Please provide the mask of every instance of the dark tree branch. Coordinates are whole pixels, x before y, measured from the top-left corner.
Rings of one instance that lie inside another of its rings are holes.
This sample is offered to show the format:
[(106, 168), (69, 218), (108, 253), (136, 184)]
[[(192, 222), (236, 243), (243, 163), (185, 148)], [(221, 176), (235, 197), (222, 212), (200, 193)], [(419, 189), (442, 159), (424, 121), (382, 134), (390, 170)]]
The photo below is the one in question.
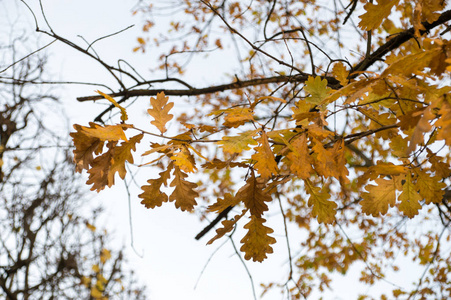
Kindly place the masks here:
[[(194, 96), (208, 94), (230, 90), (273, 83), (288, 82), (292, 82), (301, 83), (307, 81), (309, 75), (302, 75), (286, 76), (282, 75), (272, 77), (260, 78), (242, 81), (237, 81), (230, 83), (221, 85), (211, 86), (204, 88), (178, 89), (148, 89), (130, 90), (109, 94), (112, 97), (121, 97), (127, 95), (128, 97), (145, 96), (154, 96), (163, 91), (168, 96)], [(339, 83), (335, 78), (328, 76), (322, 76), (322, 78), (327, 79), (330, 87), (337, 89), (341, 87)], [(99, 95), (91, 95), (93, 96), (78, 97), (77, 100), (81, 102), (95, 100), (103, 99), (103, 96)]]

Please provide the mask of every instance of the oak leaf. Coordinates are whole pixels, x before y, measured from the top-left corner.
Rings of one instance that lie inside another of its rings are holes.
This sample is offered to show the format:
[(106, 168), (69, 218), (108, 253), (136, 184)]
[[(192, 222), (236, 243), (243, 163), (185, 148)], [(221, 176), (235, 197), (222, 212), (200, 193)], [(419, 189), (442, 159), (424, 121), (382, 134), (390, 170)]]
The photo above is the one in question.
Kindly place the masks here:
[(234, 219), (229, 220), (225, 220), (220, 223), (224, 226), (217, 229), (216, 230), (216, 235), (211, 239), (207, 242), (207, 244), (211, 244), (216, 240), (222, 237), (227, 233), (233, 230), (233, 229), (235, 225), (247, 211), (247, 209), (244, 209), (241, 214), (242, 215), (235, 215)]
[(426, 204), (435, 203), (441, 203), (445, 192), (444, 188), (447, 186), (444, 182), (440, 182), (441, 178), (437, 176), (432, 176), (424, 171), (423, 170), (415, 169), (414, 171), (417, 176), (416, 185), (416, 190), (418, 190), (420, 195), (424, 198)]
[(156, 179), (150, 179), (146, 182), (150, 185), (145, 185), (140, 188), (144, 191), (137, 196), (142, 199), (141, 203), (147, 208), (151, 208), (160, 207), (163, 202), (168, 202), (169, 197), (166, 193), (161, 191), (162, 186), (167, 186), (167, 183), (171, 176), (171, 171), (173, 167), (172, 163), (168, 165), (167, 169), (159, 173), (160, 177)]
[(320, 104), (331, 92), (333, 90), (327, 86), (329, 82), (325, 79), (321, 79), (321, 77), (320, 76), (312, 77), (314, 76), (309, 76), (304, 88), (307, 93), (311, 94), (304, 100), (307, 102), (316, 105)]
[(252, 130), (241, 133), (237, 136), (224, 136), (218, 143), (225, 153), (229, 153), (232, 154), (236, 153), (240, 153), (244, 151), (251, 150), (250, 145), (258, 145), (258, 142), (253, 138), (257, 134), (257, 130)]
[(175, 201), (175, 206), (183, 211), (192, 211), (194, 207), (197, 203), (194, 199), (200, 195), (194, 190), (197, 186), (197, 184), (190, 182), (184, 179), (189, 176), (182, 172), (179, 167), (176, 166), (174, 170), (174, 175), (175, 177), (171, 183), (170, 186), (175, 188), (169, 198), (169, 201)]
[(362, 19), (358, 24), (361, 29), (368, 31), (376, 29), (380, 26), (384, 19), (385, 19), (389, 16), (394, 5), (396, 5), (400, 0), (378, 0), (378, 4), (374, 4), (368, 1), (363, 8), (367, 11), (362, 15), (358, 17)]
[(133, 163), (133, 158), (131, 151), (136, 151), (136, 144), (139, 143), (143, 136), (143, 133), (133, 137), (128, 141), (123, 141), (121, 145), (117, 146), (118, 142), (114, 141), (108, 142), (107, 145), (108, 151), (94, 159), (91, 164), (91, 168), (88, 170), (89, 176), (87, 184), (93, 184), (90, 190), (95, 190), (98, 192), (104, 189), (106, 186), (111, 187), (114, 183), (114, 178), (116, 171), (123, 180), (126, 174), (125, 164), (126, 162)]
[(91, 163), (91, 167), (88, 171), (89, 177), (86, 183), (88, 184), (92, 184), (91, 190), (99, 192), (105, 188), (105, 186), (111, 187), (114, 183), (114, 176), (112, 181), (109, 181), (109, 172), (111, 165), (113, 153), (115, 147), (117, 142), (113, 141), (107, 143), (107, 147), (109, 150), (101, 155), (96, 157)]
[(394, 179), (387, 180), (378, 177), (375, 181), (378, 185), (368, 185), (364, 188), (369, 192), (364, 192), (362, 195), (363, 200), (360, 203), (362, 207), (362, 211), (369, 216), (370, 214), (375, 217), (379, 216), (379, 213), (383, 215), (387, 213), (389, 207), (393, 207), (396, 202), (396, 196), (397, 184)]
[(251, 215), (261, 217), (264, 211), (268, 211), (268, 207), (265, 202), (269, 202), (273, 199), (263, 190), (264, 185), (258, 183), (253, 172), (252, 171), (245, 184), (236, 194), (235, 198), (241, 202), (241, 200), (250, 211)]
[(209, 206), (207, 209), (210, 212), (215, 212), (219, 213), (226, 209), (226, 208), (237, 205), (240, 201), (240, 199), (236, 197), (229, 193), (225, 193), (223, 198), (218, 198), (217, 202)]
[(349, 73), (346, 69), (345, 65), (341, 62), (339, 62), (333, 65), (332, 72), (333, 76), (339, 81), (342, 86), (343, 86), (347, 85), (349, 80), (347, 78), (349, 74)]
[(251, 157), (256, 162), (254, 166), (261, 176), (266, 179), (271, 177), (273, 174), (277, 174), (279, 171), (277, 164), (275, 160), (274, 155), (269, 144), (268, 138), (265, 132), (263, 131), (260, 138), (258, 140), (260, 146), (254, 148), (255, 152)]
[(443, 158), (434, 153), (429, 149), (427, 147), (427, 152), (428, 160), (431, 164), (431, 168), (439, 178), (446, 178), (451, 176), (451, 172), (450, 165), (441, 161)]
[(312, 215), (317, 218), (319, 223), (331, 224), (335, 221), (335, 217), (337, 205), (334, 201), (329, 200), (330, 196), (328, 192), (323, 189), (319, 187), (313, 186), (309, 180), (305, 180), (305, 190), (310, 196), (308, 201), (308, 205), (312, 208)]
[(224, 114), (224, 126), (234, 128), (238, 127), (250, 121), (254, 121), (254, 113), (251, 108), (243, 107), (232, 107), (234, 108), (223, 109), (214, 111), (208, 114), (208, 116), (214, 115), (218, 117)]
[(75, 124), (74, 127), (77, 131), (69, 134), (73, 139), (73, 141), (75, 148), (73, 152), (74, 154), (74, 161), (76, 164), (76, 171), (80, 172), (84, 169), (88, 170), (90, 165), (94, 159), (94, 155), (98, 155), (102, 153), (104, 145), (104, 141), (97, 138), (91, 137), (82, 132), (81, 128), (82, 126)]
[(128, 120), (128, 116), (126, 111), (125, 108), (120, 105), (110, 96), (98, 90), (96, 92), (103, 96), (105, 98), (109, 101), (116, 107), (120, 109), (121, 113), (121, 120), (124, 121), (124, 122)]
[(168, 103), (169, 97), (165, 97), (164, 91), (157, 94), (157, 98), (150, 97), (150, 103), (152, 108), (147, 110), (147, 111), (155, 120), (150, 123), (158, 128), (157, 129), (163, 134), (167, 131), (166, 125), (174, 116), (168, 112), (173, 108), (174, 104), (173, 102)]
[(110, 125), (102, 126), (92, 122), (90, 122), (88, 127), (78, 125), (74, 125), (74, 128), (78, 130), (87, 136), (92, 138), (96, 138), (102, 141), (112, 141), (127, 140), (127, 139), (123, 130), (131, 126), (126, 124), (118, 125)]
[(422, 206), (419, 202), (423, 199), (419, 194), (415, 185), (413, 184), (411, 175), (408, 173), (403, 182), (402, 191), (398, 198), (401, 202), (398, 207), (401, 212), (408, 217), (412, 218), (417, 215)]
[(292, 150), (287, 156), (288, 160), (291, 162), (290, 167), (290, 171), (297, 176), (302, 179), (307, 179), (313, 171), (313, 169), (311, 165), (312, 161), (309, 151), (308, 146), (308, 140), (306, 134), (301, 134), (300, 136), (292, 141), (290, 149)]
[(268, 235), (274, 232), (272, 229), (263, 225), (266, 221), (265, 219), (252, 215), (250, 222), (243, 227), (249, 231), (247, 233), (240, 242), (243, 244), (240, 250), (245, 253), (245, 260), (251, 260), (261, 262), (265, 259), (267, 254), (273, 253), (273, 249), (270, 245), (276, 243), (276, 239)]
[(131, 151), (136, 151), (136, 145), (140, 142), (143, 137), (142, 133), (131, 138), (127, 141), (122, 142), (120, 146), (115, 147), (112, 157), (111, 166), (109, 172), (109, 181), (114, 182), (114, 176), (117, 171), (120, 177), (120, 178), (124, 179), (126, 174), (125, 163), (127, 161), (132, 164), (134, 161), (132, 156)]
[(188, 173), (196, 171), (197, 169), (195, 165), (195, 161), (193, 156), (189, 151), (185, 145), (180, 146), (180, 151), (172, 153), (171, 160), (173, 160), (176, 166), (180, 168), (183, 172), (187, 172)]
[(436, 121), (435, 126), (440, 128), (439, 129), (437, 136), (438, 139), (443, 139), (447, 145), (451, 145), (451, 103), (445, 100), (442, 106), (439, 111), (440, 118)]

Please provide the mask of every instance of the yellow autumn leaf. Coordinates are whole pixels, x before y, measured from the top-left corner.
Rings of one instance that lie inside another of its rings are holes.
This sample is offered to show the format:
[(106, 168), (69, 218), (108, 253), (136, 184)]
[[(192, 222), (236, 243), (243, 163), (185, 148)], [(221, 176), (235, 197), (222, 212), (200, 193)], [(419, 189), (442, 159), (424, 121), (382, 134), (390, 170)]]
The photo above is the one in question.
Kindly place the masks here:
[(257, 145), (259, 144), (254, 138), (258, 131), (259, 130), (252, 130), (241, 133), (237, 136), (223, 136), (222, 140), (218, 142), (218, 143), (225, 153), (235, 154), (236, 153), (240, 153), (251, 149), (250, 146)]
[(367, 2), (364, 6), (366, 12), (359, 17), (361, 20), (358, 25), (362, 29), (367, 31), (377, 29), (382, 23), (390, 14), (393, 7), (395, 5), (400, 1), (398, 0), (378, 0), (376, 5), (371, 2)]
[(321, 79), (321, 77), (320, 76), (312, 77), (314, 76), (309, 76), (304, 88), (307, 93), (311, 94), (304, 100), (308, 103), (315, 104), (313, 105), (318, 105), (331, 93), (332, 89), (327, 86), (329, 82), (325, 79)]
[(248, 230), (247, 234), (239, 241), (243, 244), (240, 250), (245, 253), (245, 259), (248, 260), (252, 259), (254, 261), (262, 262), (266, 257), (267, 259), (267, 254), (273, 253), (273, 248), (269, 245), (277, 243), (274, 237), (269, 236), (270, 233), (274, 233), (272, 229), (263, 225), (267, 221), (252, 214), (250, 221), (243, 227)]
[(254, 119), (254, 113), (252, 109), (245, 107), (234, 107), (228, 109), (218, 110), (211, 113), (208, 115), (215, 115), (217, 116), (224, 115), (224, 126), (234, 128), (238, 127), (246, 123), (246, 122), (253, 121)]
[(162, 186), (167, 186), (167, 183), (170, 178), (173, 165), (174, 164), (170, 164), (165, 171), (159, 173), (160, 177), (156, 179), (150, 179), (146, 182), (150, 185), (145, 185), (140, 188), (144, 191), (137, 196), (142, 199), (141, 203), (147, 208), (151, 208), (160, 207), (163, 202), (168, 202), (169, 198), (167, 194), (161, 191)]
[(417, 179), (415, 184), (416, 188), (415, 188), (424, 199), (426, 204), (435, 203), (441, 203), (445, 192), (445, 188), (447, 187), (446, 183), (442, 182), (442, 178), (436, 176), (432, 176), (424, 171), (417, 168), (413, 170), (417, 176)]
[(224, 226), (217, 229), (216, 230), (216, 235), (211, 239), (207, 242), (207, 244), (211, 244), (216, 240), (222, 237), (227, 233), (232, 231), (235, 226), (235, 225), (247, 211), (247, 209), (244, 209), (240, 215), (235, 215), (235, 217), (230, 220), (225, 220), (221, 222), (222, 226)]
[(156, 126), (159, 131), (163, 134), (167, 131), (166, 125), (174, 116), (168, 112), (173, 108), (174, 104), (173, 102), (168, 103), (169, 97), (165, 97), (165, 93), (161, 92), (157, 94), (157, 98), (150, 97), (150, 103), (152, 108), (146, 111), (155, 119), (150, 123), (155, 126)]
[(291, 142), (291, 146), (293, 146), (289, 148), (293, 151), (286, 156), (290, 162), (290, 171), (294, 173), (297, 176), (302, 179), (306, 179), (310, 176), (313, 171), (312, 165), (312, 159), (310, 155), (310, 152), (308, 148), (308, 140), (306, 134), (302, 134)]
[(349, 76), (349, 72), (347, 70), (345, 66), (342, 62), (337, 62), (339, 63), (335, 63), (332, 69), (332, 74), (340, 83), (343, 86), (347, 85), (349, 80), (346, 78)]
[(128, 120), (128, 116), (125, 108), (120, 105), (110, 96), (98, 90), (96, 92), (103, 96), (103, 97), (109, 101), (116, 107), (120, 109), (121, 113), (121, 119), (122, 121), (126, 121)]
[(226, 209), (226, 208), (237, 205), (240, 201), (240, 199), (236, 197), (235, 197), (229, 193), (225, 193), (223, 198), (218, 198), (216, 202), (217, 203), (211, 204), (213, 205), (208, 206), (207, 210), (210, 212), (215, 212), (219, 213)]
[(101, 272), (100, 271), (100, 269), (98, 265), (97, 264), (93, 264), (95, 265), (92, 265), (92, 270), (97, 273)]
[(120, 146), (117, 146), (117, 142), (108, 142), (107, 147), (109, 150), (105, 153), (95, 158), (91, 163), (91, 167), (88, 171), (89, 176), (87, 184), (93, 184), (90, 190), (95, 190), (98, 192), (104, 189), (106, 186), (111, 187), (113, 184), (116, 171), (123, 180), (126, 174), (125, 164), (126, 162), (133, 163), (133, 158), (131, 151), (136, 151), (136, 144), (139, 143), (143, 136), (144, 135), (140, 134), (133, 137), (128, 141), (124, 141)]
[(183, 211), (192, 211), (194, 207), (197, 203), (194, 199), (200, 195), (194, 190), (197, 186), (197, 184), (190, 182), (184, 179), (189, 176), (184, 173), (177, 167), (175, 167), (174, 172), (175, 177), (171, 183), (170, 186), (175, 188), (169, 198), (169, 201), (175, 201), (175, 206)]
[(92, 122), (89, 122), (90, 127), (81, 126), (76, 124), (75, 123), (74, 128), (87, 136), (91, 138), (96, 138), (102, 141), (112, 141), (127, 140), (124, 132), (124, 128), (127, 128), (127, 125), (108, 125), (102, 126)]
[(438, 130), (437, 139), (443, 139), (447, 145), (451, 145), (451, 103), (445, 100), (442, 106), (439, 111), (440, 118), (436, 121), (435, 126), (439, 128)]
[(258, 183), (253, 172), (252, 171), (245, 184), (237, 193), (235, 197), (239, 202), (243, 202), (250, 211), (251, 215), (261, 217), (264, 211), (268, 211), (268, 207), (265, 202), (270, 202), (272, 199), (268, 193), (264, 191), (264, 185)]
[(364, 192), (362, 195), (363, 200), (360, 203), (362, 207), (362, 211), (369, 216), (370, 214), (375, 217), (379, 216), (381, 214), (383, 215), (387, 213), (389, 207), (393, 207), (396, 202), (396, 195), (397, 185), (394, 179), (387, 180), (385, 179), (379, 178), (374, 181), (378, 184), (376, 185), (368, 185), (364, 188), (369, 192)]
[(329, 200), (331, 195), (325, 190), (315, 186), (308, 180), (305, 180), (305, 188), (306, 192), (310, 195), (309, 197), (308, 204), (312, 209), (312, 215), (317, 219), (319, 223), (331, 224), (335, 221), (335, 217), (337, 205), (334, 201)]
[(270, 178), (273, 174), (277, 174), (279, 171), (277, 164), (275, 160), (274, 155), (269, 144), (268, 138), (265, 132), (263, 131), (259, 140), (260, 146), (254, 148), (255, 153), (250, 157), (256, 161), (254, 167), (264, 179)]
[(176, 152), (172, 152), (172, 156), (170, 156), (170, 159), (174, 161), (174, 164), (178, 167), (184, 172), (188, 173), (195, 172), (197, 169), (195, 165), (195, 161), (193, 156), (189, 151), (185, 145), (180, 146), (180, 151)]
[(91, 297), (95, 298), (93, 299), (98, 299), (103, 297), (103, 293), (102, 292), (98, 290), (96, 286), (92, 286), (91, 289)]
[(422, 199), (417, 190), (415, 185), (413, 184), (412, 179), (410, 174), (408, 174), (403, 182), (401, 195), (400, 193), (399, 198), (401, 202), (398, 207), (401, 212), (408, 217), (412, 218), (419, 213), (418, 212), (422, 207), (420, 203), (419, 203)]
[(83, 276), (80, 279), (82, 285), (86, 286), (84, 287), (89, 287), (91, 283), (91, 278)]

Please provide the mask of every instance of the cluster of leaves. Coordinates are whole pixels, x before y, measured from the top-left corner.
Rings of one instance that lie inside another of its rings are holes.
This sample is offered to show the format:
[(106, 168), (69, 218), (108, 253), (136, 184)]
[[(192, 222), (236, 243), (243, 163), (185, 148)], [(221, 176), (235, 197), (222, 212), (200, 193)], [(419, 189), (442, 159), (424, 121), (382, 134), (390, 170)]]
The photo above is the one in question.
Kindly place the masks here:
[[(406, 255), (413, 253), (422, 265), (436, 264), (430, 273), (446, 296), (447, 270), (451, 257), (440, 253), (439, 244), (443, 233), (427, 232), (422, 239), (411, 239), (410, 233), (395, 225), (415, 217), (420, 222), (437, 218), (446, 229), (451, 221), (448, 186), (451, 172), (451, 110), (450, 87), (447, 81), (451, 67), (451, 41), (445, 38), (443, 24), (451, 19), (451, 11), (445, 11), (446, 1), (351, 1), (350, 8), (335, 9), (334, 14), (317, 1), (252, 1), (248, 6), (241, 1), (196, 1), (180, 0), (176, 8), (186, 14), (186, 22), (172, 22), (170, 28), (184, 37), (179, 44), (163, 35), (153, 41), (156, 47), (169, 42), (174, 45), (161, 58), (160, 68), (168, 74), (183, 74), (185, 65), (177, 62), (173, 57), (208, 51), (210, 46), (225, 52), (226, 39), (237, 40), (238, 73), (231, 84), (197, 89), (183, 81), (169, 77), (161, 81), (182, 83), (187, 89), (134, 89), (109, 95), (98, 92), (121, 112), (121, 121), (111, 125), (74, 126), (75, 159), (78, 171), (87, 170), (92, 190), (99, 191), (114, 184), (115, 173), (125, 179), (127, 162), (133, 163), (133, 152), (146, 135), (166, 142), (152, 142), (142, 155), (149, 158), (147, 164), (161, 169), (158, 178), (148, 180), (139, 197), (147, 208), (159, 207), (165, 202), (172, 202), (183, 211), (194, 211), (200, 198), (215, 197), (206, 212), (223, 216), (236, 207), (233, 218), (224, 220), (209, 244), (233, 231), (237, 224), (247, 218), (241, 249), (246, 259), (262, 262), (273, 249), (273, 230), (265, 225), (265, 215), (274, 201), (284, 198), (290, 207), (282, 211), (283, 216), (308, 232), (308, 238), (300, 244), (308, 250), (308, 254), (300, 255), (295, 264), (302, 271), (293, 287), (298, 297), (310, 294), (313, 273), (320, 282), (320, 289), (329, 286), (329, 279), (319, 269), (345, 273), (355, 261), (364, 261), (370, 273), (362, 272), (361, 281), (371, 284), (383, 277), (383, 268), (388, 266), (378, 258), (392, 259), (396, 256), (390, 246), (376, 253), (375, 244), (394, 246)], [(122, 96), (124, 101), (131, 96), (153, 95), (148, 112), (157, 133), (147, 128), (139, 128), (128, 122), (127, 111), (111, 97)], [(356, 58), (354, 64), (344, 55), (338, 55), (345, 46), (339, 33), (343, 31), (342, 20), (352, 27), (359, 41), (349, 56)], [(192, 109), (172, 118), (177, 108), (167, 95), (197, 96)], [(149, 17), (142, 29), (146, 32), (157, 23), (152, 5), (138, 9)], [(343, 237), (343, 226), (357, 227), (362, 237), (358, 242)], [(141, 36), (135, 51), (147, 49), (149, 41)], [(169, 136), (167, 128), (169, 123), (177, 127), (178, 133)], [(326, 51), (329, 40), (337, 43), (336, 51)], [(396, 298), (410, 293), (399, 289), (392, 292)], [(255, 42), (248, 39), (250, 28), (255, 29)], [(419, 291), (419, 285), (411, 294), (432, 292), (426, 288)], [(155, 79), (135, 86), (161, 82)], [(304, 51), (298, 51), (300, 44), (305, 44)], [(189, 176), (197, 178), (197, 182), (189, 181)]]

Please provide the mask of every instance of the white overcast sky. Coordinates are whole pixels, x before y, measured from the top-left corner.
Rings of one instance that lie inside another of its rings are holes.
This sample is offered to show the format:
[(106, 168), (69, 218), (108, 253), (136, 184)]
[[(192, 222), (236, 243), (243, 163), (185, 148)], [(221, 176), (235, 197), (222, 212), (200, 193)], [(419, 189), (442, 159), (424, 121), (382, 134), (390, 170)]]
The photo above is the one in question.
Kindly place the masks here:
[[(130, 242), (128, 199), (122, 184), (119, 180), (114, 188), (91, 195), (99, 200), (107, 210), (106, 225), (110, 232), (115, 232), (117, 244), (122, 242), (126, 245), (130, 268), (134, 269), (142, 281), (147, 285), (150, 298), (154, 300), (190, 299), (224, 299), (245, 300), (253, 298), (250, 280), (243, 266), (228, 242), (211, 258), (195, 290), (196, 282), (207, 262), (217, 248), (224, 240), (220, 240), (209, 246), (205, 245), (206, 241), (214, 235), (212, 231), (199, 242), (193, 238), (207, 223), (200, 223), (197, 216), (177, 211), (172, 202), (150, 211), (144, 208), (137, 197), (139, 190), (133, 190), (131, 195), (133, 231), (135, 247), (142, 258), (131, 249)], [(82, 45), (84, 43), (80, 36), (90, 42), (98, 38), (135, 24), (138, 25), (120, 34), (98, 42), (94, 48), (104, 60), (112, 64), (123, 57), (149, 77), (145, 65), (151, 63), (151, 55), (133, 53), (132, 49), (136, 44), (136, 38), (141, 32), (140, 18), (132, 16), (131, 9), (137, 0), (42, 0), (48, 20), (57, 34)], [(57, 80), (113, 83), (111, 76), (94, 61), (63, 44), (57, 42), (48, 48), (50, 73)], [(72, 122), (84, 125), (93, 120), (104, 107), (90, 103), (80, 103), (75, 100), (77, 96), (91, 95), (96, 88), (91, 86), (66, 85), (56, 89)], [(258, 286), (262, 282), (267, 283), (272, 280), (282, 282), (287, 277), (286, 247), (284, 238), (276, 231), (277, 244), (274, 248), (275, 252), (263, 264), (247, 262), (257, 290), (257, 296), (262, 291)], [(34, 23), (30, 14), (19, 0), (0, 0), (0, 17), (3, 27), (8, 24), (15, 24), (16, 28), (26, 29), (29, 35), (37, 35), (40, 45), (47, 43), (49, 39), (43, 35), (38, 35), (34, 32)], [(356, 290), (346, 282), (355, 282), (358, 275), (350, 273), (347, 279), (339, 279), (334, 291), (328, 295), (325, 299), (346, 299), (355, 298)], [(195, 70), (200, 86), (213, 70), (211, 64), (207, 64)], [(148, 104), (147, 100), (141, 99), (133, 106), (133, 112), (139, 117), (143, 116)], [(138, 173), (138, 180), (144, 182), (146, 178), (155, 178), (156, 174), (149, 168)], [(277, 290), (262, 299), (283, 299)], [(37, 0), (26, 0), (34, 10), (38, 9)], [(280, 218), (276, 216), (268, 221), (280, 224)], [(30, 49), (36, 49), (37, 45), (30, 43)], [(303, 238), (293, 234), (292, 243), (297, 238)], [(45, 27), (40, 18), (41, 25)]]

